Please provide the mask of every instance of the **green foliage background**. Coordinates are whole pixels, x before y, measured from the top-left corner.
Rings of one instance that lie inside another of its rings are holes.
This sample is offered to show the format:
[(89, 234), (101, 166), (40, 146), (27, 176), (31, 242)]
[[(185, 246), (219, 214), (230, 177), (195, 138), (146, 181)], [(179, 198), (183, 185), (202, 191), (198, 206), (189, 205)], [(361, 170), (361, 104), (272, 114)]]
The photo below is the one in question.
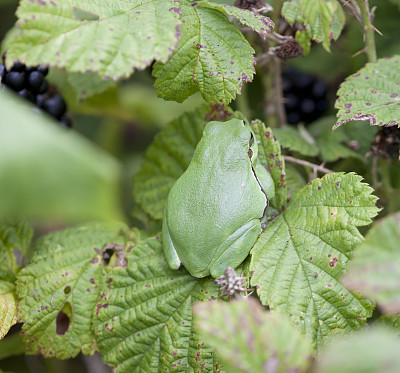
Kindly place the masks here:
[[(397, 162), (365, 158), (377, 129), (365, 123), (398, 125), (399, 65), (398, 21), (399, 1), (370, 1), (371, 7), (377, 5), (374, 24), (384, 35), (375, 37), (378, 62), (366, 64), (366, 55), (356, 53), (364, 47), (361, 27), (337, 0), (268, 1), (282, 12), (288, 23), (304, 22), (306, 26), (294, 35), (308, 55), (282, 63), (316, 74), (330, 86), (330, 108), (324, 117), (308, 126), (279, 127), (276, 116), (265, 110), (274, 71), (254, 64), (274, 23), (277, 11), (264, 15), (232, 7), (233, 1), (196, 2), (166, 0), (144, 2), (123, 0), (116, 4), (106, 0), (57, 2), (61, 6), (46, 7), (40, 2), (7, 0), (0, 3), (0, 38), (3, 50), (8, 49), (8, 64), (19, 57), (29, 64), (51, 63), (50, 79), (67, 100), (75, 131), (66, 131), (7, 92), (0, 92), (0, 259), (0, 337), (19, 320), (25, 325), (17, 324), (0, 344), (0, 371), (47, 373), (58, 372), (109, 372), (112, 365), (115, 372), (203, 371), (216, 372), (309, 371), (312, 359), (319, 353), (316, 372), (376, 372), (390, 360), (396, 372), (400, 370), (393, 330), (398, 330), (399, 292), (397, 240), (400, 230), (398, 213), (384, 217), (400, 209), (400, 175)], [(271, 220), (241, 269), (255, 289), (254, 297), (237, 302), (214, 301), (221, 293), (212, 279), (195, 279), (183, 268), (172, 272), (165, 263), (159, 233), (168, 190), (187, 167), (207, 120), (228, 120), (233, 117), (249, 120), (260, 145), (259, 160), (270, 170), (277, 190), (269, 211)], [(336, 173), (317, 178), (309, 167), (285, 161), (284, 154), (328, 167)], [(62, 316), (70, 319), (67, 331), (59, 331)], [(382, 220), (363, 236), (378, 212)], [(14, 27), (16, 10), (22, 34)], [(363, 330), (368, 321), (373, 326), (371, 334)], [(105, 258), (109, 249), (114, 253), (109, 262)], [(208, 103), (231, 104), (223, 108)], [(380, 348), (370, 348), (378, 340)]]

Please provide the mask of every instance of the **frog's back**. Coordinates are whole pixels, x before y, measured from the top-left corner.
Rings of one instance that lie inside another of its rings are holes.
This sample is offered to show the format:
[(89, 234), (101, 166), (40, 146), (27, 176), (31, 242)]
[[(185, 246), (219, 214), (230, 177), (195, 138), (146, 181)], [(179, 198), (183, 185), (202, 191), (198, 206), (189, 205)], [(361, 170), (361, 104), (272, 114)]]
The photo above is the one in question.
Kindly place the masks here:
[[(168, 198), (167, 218), (169, 230), (177, 252), (183, 263), (188, 262), (197, 264), (199, 273), (207, 269), (213, 257), (215, 243), (221, 243), (244, 224), (253, 219), (262, 217), (266, 198), (254, 176), (248, 152), (251, 133), (248, 129), (244, 131), (243, 124), (237, 125), (234, 130), (225, 130), (228, 123), (220, 123), (204, 133), (205, 139), (209, 136), (222, 137), (225, 143), (230, 145), (225, 147), (213, 146), (213, 141), (203, 141), (199, 143), (191, 163), (186, 171), (177, 181), (172, 188)], [(252, 193), (257, 189), (260, 193)], [(187, 247), (189, 241), (191, 246)]]

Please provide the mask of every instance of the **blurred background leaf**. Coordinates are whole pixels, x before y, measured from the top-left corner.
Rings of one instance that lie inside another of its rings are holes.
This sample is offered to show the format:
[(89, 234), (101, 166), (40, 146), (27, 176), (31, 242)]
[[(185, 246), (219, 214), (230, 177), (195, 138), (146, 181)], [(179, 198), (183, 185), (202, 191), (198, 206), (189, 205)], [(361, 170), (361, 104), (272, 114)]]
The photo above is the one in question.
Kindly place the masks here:
[(0, 95), (0, 146), (2, 153), (0, 160), (0, 216), (26, 216), (38, 220), (70, 222), (74, 221), (96, 219), (117, 220), (123, 218), (119, 206), (120, 167), (114, 158), (105, 153), (75, 132), (66, 130), (60, 127), (44, 114), (36, 111), (5, 90)]

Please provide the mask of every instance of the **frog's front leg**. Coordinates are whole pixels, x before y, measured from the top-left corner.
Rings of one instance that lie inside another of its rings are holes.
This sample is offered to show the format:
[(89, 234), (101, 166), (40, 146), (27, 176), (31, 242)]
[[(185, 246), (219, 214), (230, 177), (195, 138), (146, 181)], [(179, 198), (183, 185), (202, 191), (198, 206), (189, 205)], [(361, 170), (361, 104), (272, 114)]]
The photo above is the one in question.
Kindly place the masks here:
[(216, 252), (221, 256), (216, 257), (210, 268), (210, 272), (213, 277), (216, 278), (220, 277), (225, 271), (228, 266), (234, 269), (240, 265), (246, 258), (261, 232), (261, 225), (260, 220), (254, 219), (241, 227), (226, 239), (220, 246)]
[(180, 267), (181, 263), (181, 261), (174, 246), (169, 230), (166, 217), (167, 215), (167, 210), (165, 210), (164, 217), (164, 219), (162, 229), (162, 238), (164, 249), (164, 253), (168, 264), (171, 269), (176, 270)]

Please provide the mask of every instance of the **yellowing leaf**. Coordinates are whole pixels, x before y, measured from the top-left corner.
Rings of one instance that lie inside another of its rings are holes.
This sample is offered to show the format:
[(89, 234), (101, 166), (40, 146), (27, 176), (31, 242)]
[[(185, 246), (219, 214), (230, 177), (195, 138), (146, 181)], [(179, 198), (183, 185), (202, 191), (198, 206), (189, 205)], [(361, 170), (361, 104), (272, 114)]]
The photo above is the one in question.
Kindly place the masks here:
[(2, 339), (8, 332), (12, 325), (16, 324), (16, 299), (14, 291), (15, 291), (15, 286), (11, 283), (4, 281), (0, 281), (0, 339)]

